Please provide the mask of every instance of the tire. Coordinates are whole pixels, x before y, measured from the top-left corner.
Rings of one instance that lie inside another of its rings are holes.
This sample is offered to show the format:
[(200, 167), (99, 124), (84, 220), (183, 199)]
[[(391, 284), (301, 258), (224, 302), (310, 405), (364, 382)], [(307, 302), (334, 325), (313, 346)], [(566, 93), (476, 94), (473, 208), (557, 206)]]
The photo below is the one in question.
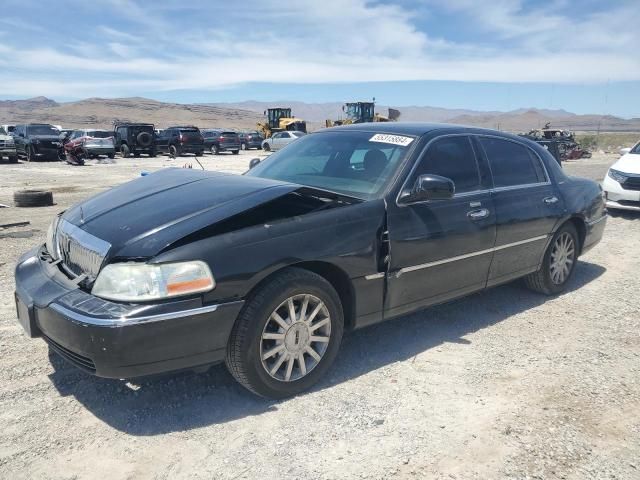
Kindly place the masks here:
[(200, 150), (200, 151), (195, 152), (195, 156), (197, 157), (199, 156), (203, 156), (204, 154), (204, 150)]
[(156, 157), (157, 153), (158, 152), (154, 149), (152, 150), (148, 153), (148, 154), (150, 158)]
[(152, 140), (153, 142), (153, 136), (148, 132), (144, 132), (144, 131), (137, 134), (136, 139), (136, 145), (137, 145), (144, 148), (147, 147), (151, 146)]
[(142, 154), (138, 151), (134, 151), (133, 155), (135, 158), (139, 158), (141, 155)]
[(32, 147), (29, 145), (28, 145), (25, 150), (26, 157), (26, 161), (29, 162), (33, 161), (34, 159), (34, 155)]
[(10, 156), (8, 159), (9, 163), (19, 163), (18, 161), (18, 157), (17, 155), (15, 156)]
[(168, 148), (169, 157), (176, 158), (180, 155), (178, 148), (174, 145), (170, 145)]
[(211, 153), (215, 155), (218, 155), (220, 152), (219, 147), (217, 144), (213, 144), (210, 149)]
[(16, 207), (36, 207), (53, 206), (53, 195), (51, 191), (35, 190), (23, 190), (14, 192), (14, 203)]
[(239, 154), (239, 150), (233, 150), (232, 153), (233, 155), (237, 155)]
[[(540, 270), (525, 277), (524, 280), (527, 287), (532, 290), (547, 295), (555, 295), (564, 291), (572, 277), (578, 260), (579, 244), (578, 235), (575, 226), (571, 223), (565, 223), (562, 227), (557, 230), (553, 237), (545, 253)], [(561, 238), (565, 239), (569, 237), (572, 247), (571, 262), (568, 267), (568, 271), (561, 280), (556, 274), (557, 266), (554, 270), (554, 252)]]
[(270, 145), (268, 144), (270, 143), (264, 143), (262, 147), (263, 150), (267, 152), (269, 152), (271, 149)]
[[(250, 294), (235, 323), (228, 342), (226, 364), (230, 372), (240, 384), (255, 394), (270, 398), (285, 398), (307, 390), (319, 380), (331, 366), (339, 350), (344, 326), (343, 311), (339, 296), (330, 283), (315, 273), (296, 268), (288, 268), (276, 274)], [(287, 333), (274, 333), (270, 329), (275, 325), (274, 312), (288, 311), (288, 299), (294, 297), (298, 303), (298, 309), (294, 315), (299, 320), (289, 326)], [(307, 305), (312, 308), (322, 303), (324, 307), (316, 316), (315, 331), (302, 333), (298, 327), (307, 329), (298, 318), (304, 299), (308, 299)], [(263, 335), (282, 336), (283, 340), (279, 347), (281, 353), (277, 353), (264, 358), (264, 351), (274, 351), (273, 345), (278, 346), (277, 340), (265, 339)], [(307, 343), (319, 359), (306, 352), (290, 353), (289, 348), (304, 349)], [(308, 342), (310, 336), (324, 335), (328, 342)], [(274, 375), (284, 377), (278, 380), (266, 368), (277, 370)], [(303, 373), (302, 364), (308, 365)], [(290, 380), (285, 380), (287, 373)], [(302, 362), (298, 359), (301, 354)], [(325, 324), (318, 327), (318, 323)]]
[(243, 142), (242, 144), (241, 142), (241, 150), (248, 150), (248, 148), (247, 144)]
[(109, 153), (108, 156), (109, 159), (114, 159), (115, 157), (115, 153)]
[(131, 153), (129, 148), (127, 144), (122, 144), (121, 147), (121, 154), (123, 158), (129, 158)]

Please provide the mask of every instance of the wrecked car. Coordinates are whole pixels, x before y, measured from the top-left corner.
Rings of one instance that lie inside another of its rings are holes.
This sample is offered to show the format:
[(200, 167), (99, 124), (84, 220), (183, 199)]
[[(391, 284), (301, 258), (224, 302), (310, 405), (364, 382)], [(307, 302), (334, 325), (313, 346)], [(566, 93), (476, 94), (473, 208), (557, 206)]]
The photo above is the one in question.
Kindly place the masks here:
[(241, 175), (167, 168), (104, 192), (66, 210), (53, 220), (45, 242), (22, 256), (15, 269), (18, 320), (30, 337), (42, 337), (52, 350), (86, 372), (103, 377), (128, 378), (225, 362), (232, 375), (252, 393), (277, 398), (296, 394), (314, 385), (334, 362), (344, 333), (522, 277), (531, 289), (548, 295), (562, 292), (570, 282), (579, 256), (600, 241), (607, 220), (601, 190), (596, 182), (566, 176), (547, 150), (535, 143), (516, 136), (490, 130), (433, 124), (379, 123), (329, 128), (300, 138)]

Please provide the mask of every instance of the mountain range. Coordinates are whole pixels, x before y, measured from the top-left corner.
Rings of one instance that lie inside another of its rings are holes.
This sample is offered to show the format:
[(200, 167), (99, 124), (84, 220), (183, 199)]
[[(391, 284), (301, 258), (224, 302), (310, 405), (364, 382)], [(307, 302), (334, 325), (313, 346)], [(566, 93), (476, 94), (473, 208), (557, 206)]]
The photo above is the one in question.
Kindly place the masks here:
[[(80, 127), (111, 128), (114, 121), (132, 121), (153, 123), (160, 128), (175, 125), (193, 124), (203, 128), (254, 128), (257, 122), (263, 121), (263, 113), (268, 107), (285, 106), (292, 108), (293, 115), (307, 120), (310, 130), (321, 128), (324, 124), (325, 119), (340, 119), (343, 115), (341, 103), (308, 103), (293, 101), (266, 102), (248, 101), (235, 103), (195, 104), (168, 103), (139, 97), (110, 99), (94, 98), (71, 102), (57, 102), (44, 96), (22, 100), (0, 100), (0, 124), (11, 124), (32, 122), (49, 123), (71, 128)], [(523, 108), (507, 112), (493, 111), (481, 111), (423, 106), (393, 107), (401, 111), (400, 121), (440, 122), (469, 125), (518, 132), (541, 128), (547, 123), (558, 128), (579, 131), (640, 132), (640, 118), (624, 119), (608, 115), (580, 115), (562, 110)], [(389, 107), (377, 104), (376, 111), (386, 116)]]

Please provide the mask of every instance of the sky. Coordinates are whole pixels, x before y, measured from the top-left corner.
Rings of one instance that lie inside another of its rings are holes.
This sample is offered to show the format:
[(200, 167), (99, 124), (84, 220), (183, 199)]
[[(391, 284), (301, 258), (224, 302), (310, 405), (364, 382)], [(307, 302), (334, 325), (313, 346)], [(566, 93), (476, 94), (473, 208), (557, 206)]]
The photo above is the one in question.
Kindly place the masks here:
[(581, 113), (608, 114), (640, 118), (640, 0), (548, 0), (543, 2), (523, 0), (398, 0), (392, 1), (336, 0), (308, 1), (243, 0), (235, 2), (212, 0), (93, 0), (44, 2), (37, 0), (0, 0), (0, 99), (24, 98), (43, 95), (62, 102), (91, 97), (143, 97), (186, 103), (293, 100), (311, 102), (362, 100), (375, 97), (378, 103), (393, 106), (422, 105), (480, 110), (507, 110), (530, 107), (560, 109)]

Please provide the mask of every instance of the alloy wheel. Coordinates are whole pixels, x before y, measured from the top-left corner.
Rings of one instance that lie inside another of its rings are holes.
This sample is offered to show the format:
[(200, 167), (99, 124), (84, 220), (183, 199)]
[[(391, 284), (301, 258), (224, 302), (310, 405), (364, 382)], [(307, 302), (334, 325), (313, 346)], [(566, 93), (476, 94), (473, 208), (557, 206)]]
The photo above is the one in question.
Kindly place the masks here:
[(573, 237), (569, 233), (564, 232), (556, 239), (551, 252), (550, 273), (551, 279), (554, 284), (559, 285), (563, 284), (569, 276), (573, 267), (575, 260), (575, 243)]
[(331, 319), (326, 305), (318, 297), (308, 294), (299, 294), (288, 298), (277, 307), (271, 314), (264, 327), (260, 342), (260, 356), (263, 368), (273, 378), (280, 381), (289, 382), (298, 380), (310, 373), (319, 363), (327, 350), (331, 336)]

